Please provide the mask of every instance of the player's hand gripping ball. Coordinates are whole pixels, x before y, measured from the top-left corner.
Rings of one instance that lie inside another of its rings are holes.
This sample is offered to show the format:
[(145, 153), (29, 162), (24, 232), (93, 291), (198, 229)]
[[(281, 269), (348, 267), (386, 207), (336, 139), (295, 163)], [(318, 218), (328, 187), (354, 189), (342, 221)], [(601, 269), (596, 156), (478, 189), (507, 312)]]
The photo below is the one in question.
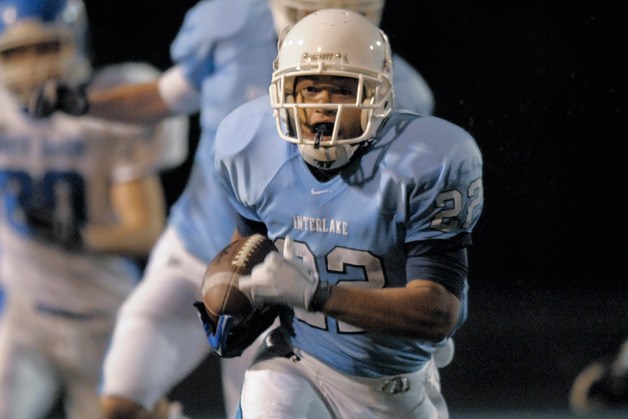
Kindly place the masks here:
[(278, 250), (269, 238), (259, 234), (249, 236), (242, 237), (232, 243), (221, 251), (209, 264), (204, 275), (201, 288), (204, 306), (211, 320), (217, 324), (220, 315), (230, 315), (237, 319), (244, 319), (252, 312), (253, 308), (250, 297), (238, 288), (240, 276), (250, 275), (253, 267), (262, 262), (269, 253)]

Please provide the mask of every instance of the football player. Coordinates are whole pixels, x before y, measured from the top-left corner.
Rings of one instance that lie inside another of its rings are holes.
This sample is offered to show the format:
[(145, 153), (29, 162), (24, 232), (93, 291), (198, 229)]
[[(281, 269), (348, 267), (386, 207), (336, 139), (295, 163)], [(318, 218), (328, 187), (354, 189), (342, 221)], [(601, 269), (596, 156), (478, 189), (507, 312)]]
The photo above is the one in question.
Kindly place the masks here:
[(238, 214), (237, 225), (241, 236), (259, 232), (272, 238), (284, 255), (273, 252), (240, 283), (240, 290), (249, 293), (255, 305), (282, 304), (292, 308), (294, 313), (266, 338), (267, 348), (246, 371), (241, 400), (241, 413), (244, 418), (345, 417), (376, 418), (386, 417), (447, 418), (447, 408), (440, 392), (439, 375), (431, 356), (438, 345), (452, 335), (460, 324), (461, 299), (467, 288), (467, 248), (483, 207), (481, 154), (473, 138), (461, 128), (436, 117), (393, 111), (393, 61), (386, 35), (364, 16), (345, 10), (327, 9), (305, 16), (281, 39), (269, 97), (259, 98), (238, 108), (223, 120), (216, 134), (214, 175)]
[[(315, 11), (328, 8), (341, 8), (354, 11), (361, 14), (379, 26), (381, 22), (385, 4), (385, 0), (269, 0), (273, 14), (277, 35), (295, 24), (303, 17)], [(402, 57), (393, 51), (393, 60), (395, 64), (394, 81), (395, 102), (394, 106), (398, 109), (403, 109), (423, 115), (432, 115), (434, 108), (434, 98), (431, 90), (421, 74)], [(453, 339), (446, 339), (433, 355), (436, 363), (439, 367), (446, 367), (454, 357), (454, 346)], [(462, 298), (460, 320), (462, 323), (467, 311), (467, 297), (466, 292)], [(231, 360), (226, 362), (234, 364)], [(222, 382), (227, 386), (229, 383)]]
[(53, 79), (90, 92), (125, 83), (145, 82), (157, 78), (160, 72), (148, 64), (130, 63), (106, 67), (93, 73), (88, 55), (87, 20), (83, 3), (78, 0), (0, 0), (0, 243), (0, 274), (6, 297), (4, 310), (0, 320), (0, 418), (42, 418), (61, 395), (67, 418), (102, 418), (98, 395), (102, 363), (110, 341), (117, 311), (140, 278), (139, 257), (146, 257), (164, 227), (165, 219), (164, 197), (157, 171), (181, 163), (187, 152), (188, 118), (166, 119), (156, 125), (131, 125), (59, 113), (37, 120), (30, 118), (26, 112), (27, 102), (34, 89), (46, 81)]
[[(201, 1), (189, 11), (171, 49), (174, 65), (158, 81), (89, 94), (89, 114), (131, 122), (155, 121), (172, 114), (188, 114), (200, 110), (201, 135), (190, 178), (184, 191), (171, 210), (167, 228), (151, 255), (143, 280), (121, 310), (112, 345), (105, 364), (103, 404), (109, 415), (140, 416), (163, 403), (158, 401), (175, 385), (199, 365), (209, 352), (206, 339), (198, 327), (198, 319), (191, 303), (200, 299), (200, 282), (206, 265), (230, 240), (235, 225), (219, 189), (206, 174), (210, 171), (214, 136), (218, 122), (231, 110), (250, 99), (267, 93), (276, 51), (277, 33), (307, 13), (337, 4), (335, 0), (249, 0), (239, 3), (229, 0)], [(397, 77), (399, 103), (416, 113), (431, 113), (433, 106), (433, 96), (427, 84), (418, 72), (400, 62)], [(233, 417), (239, 399), (243, 374), (254, 353), (254, 345), (240, 357), (221, 360), (222, 381), (227, 417)], [(343, 0), (342, 4), (380, 23), (384, 0)], [(54, 105), (46, 104), (45, 108), (54, 109)]]

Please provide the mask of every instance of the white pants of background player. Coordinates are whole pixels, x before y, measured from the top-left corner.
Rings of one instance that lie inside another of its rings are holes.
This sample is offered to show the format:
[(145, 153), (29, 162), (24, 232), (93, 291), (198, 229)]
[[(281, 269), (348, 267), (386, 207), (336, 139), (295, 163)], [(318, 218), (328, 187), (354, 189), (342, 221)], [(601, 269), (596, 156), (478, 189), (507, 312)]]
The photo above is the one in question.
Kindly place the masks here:
[(101, 418), (97, 393), (100, 377), (100, 366), (109, 343), (114, 321), (113, 315), (87, 319), (73, 318), (39, 311), (31, 296), (13, 294), (5, 302), (4, 310), (0, 318), (0, 399), (0, 419), (24, 419), (45, 417), (63, 390), (64, 406), (68, 418)]
[(327, 366), (311, 356), (299, 350), (295, 350), (296, 356), (288, 357), (275, 357), (258, 362), (246, 371), (241, 404), (244, 419), (261, 418), (287, 419), (302, 418), (330, 419), (335, 418), (352, 418), (369, 419), (396, 418), (443, 419), (448, 417), (447, 407), (440, 391), (440, 380), (438, 371), (432, 359), (418, 372), (391, 377), (367, 378), (345, 375)]
[[(114, 333), (112, 344), (105, 360), (103, 393), (125, 397), (143, 405), (148, 410), (203, 361), (210, 351), (210, 347), (192, 302), (201, 301), (200, 288), (206, 264), (187, 252), (173, 229), (167, 229), (162, 235), (152, 252), (143, 279), (120, 309)], [(223, 389), (227, 417), (232, 418), (237, 407), (245, 370), (251, 363), (255, 350), (255, 343), (240, 357), (221, 361)], [(219, 377), (209, 377), (209, 381), (215, 381), (217, 390)]]

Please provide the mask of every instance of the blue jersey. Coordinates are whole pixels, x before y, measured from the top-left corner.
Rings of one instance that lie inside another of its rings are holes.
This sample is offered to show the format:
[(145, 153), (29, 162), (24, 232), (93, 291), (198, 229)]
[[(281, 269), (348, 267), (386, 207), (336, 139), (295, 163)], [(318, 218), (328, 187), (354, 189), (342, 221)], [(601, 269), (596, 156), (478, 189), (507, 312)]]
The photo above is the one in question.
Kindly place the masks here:
[[(240, 216), (266, 225), (269, 237), (281, 248), (283, 239), (288, 235), (295, 241), (295, 252), (321, 279), (341, 286), (374, 288), (405, 287), (409, 279), (406, 273), (406, 243), (449, 239), (472, 231), (482, 210), (482, 158), (474, 139), (461, 128), (439, 118), (396, 111), (386, 120), (369, 149), (345, 167), (341, 174), (324, 183), (314, 177), (299, 154), (297, 146), (279, 139), (269, 101), (267, 97), (258, 99), (239, 108), (224, 120), (217, 133), (214, 174)], [(295, 308), (293, 344), (333, 367), (350, 375), (367, 376), (389, 375), (417, 371), (430, 357), (435, 345), (431, 342), (367, 332), (319, 313), (310, 313)]]
[(187, 13), (182, 26), (171, 47), (172, 60), (182, 69), (188, 80), (201, 93), (200, 113), (201, 135), (191, 176), (184, 192), (172, 208), (169, 222), (177, 231), (187, 250), (202, 260), (209, 261), (231, 238), (234, 227), (223, 200), (204, 172), (210, 168), (214, 136), (219, 122), (232, 110), (246, 101), (267, 93), (271, 78), (272, 63), (276, 55), (276, 42), (272, 16), (266, 0), (213, 0), (200, 2)]

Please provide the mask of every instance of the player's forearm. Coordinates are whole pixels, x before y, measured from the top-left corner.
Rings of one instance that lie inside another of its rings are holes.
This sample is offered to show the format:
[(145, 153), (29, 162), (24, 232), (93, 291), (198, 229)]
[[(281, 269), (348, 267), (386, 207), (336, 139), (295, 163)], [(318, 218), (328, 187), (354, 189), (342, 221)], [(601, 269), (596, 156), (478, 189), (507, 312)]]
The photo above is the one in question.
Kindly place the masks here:
[(123, 122), (130, 123), (152, 124), (157, 122), (166, 117), (172, 115), (171, 111), (160, 95), (157, 81), (147, 83), (121, 86), (116, 88), (100, 91), (91, 92), (89, 95), (89, 113), (91, 116)]
[(338, 286), (334, 286), (329, 297), (322, 310), (325, 314), (367, 330), (400, 336), (409, 337), (437, 342), (447, 337), (453, 328), (457, 317), (459, 302), (457, 298), (441, 286), (429, 281), (413, 281), (407, 288), (391, 288), (375, 290)]
[(110, 252), (142, 256), (148, 253), (161, 233), (165, 224), (166, 212), (163, 191), (159, 177), (155, 175), (148, 177), (114, 184), (111, 189), (110, 194), (113, 207), (116, 214), (117, 222), (103, 225), (88, 225), (82, 230), (83, 241), (86, 247), (94, 251), (105, 252)]
[(92, 251), (106, 253), (113, 253), (136, 256), (146, 256), (150, 251), (163, 229), (163, 225), (157, 229), (155, 222), (152, 227), (143, 226), (115, 225), (89, 226), (82, 230), (83, 240), (86, 248)]

